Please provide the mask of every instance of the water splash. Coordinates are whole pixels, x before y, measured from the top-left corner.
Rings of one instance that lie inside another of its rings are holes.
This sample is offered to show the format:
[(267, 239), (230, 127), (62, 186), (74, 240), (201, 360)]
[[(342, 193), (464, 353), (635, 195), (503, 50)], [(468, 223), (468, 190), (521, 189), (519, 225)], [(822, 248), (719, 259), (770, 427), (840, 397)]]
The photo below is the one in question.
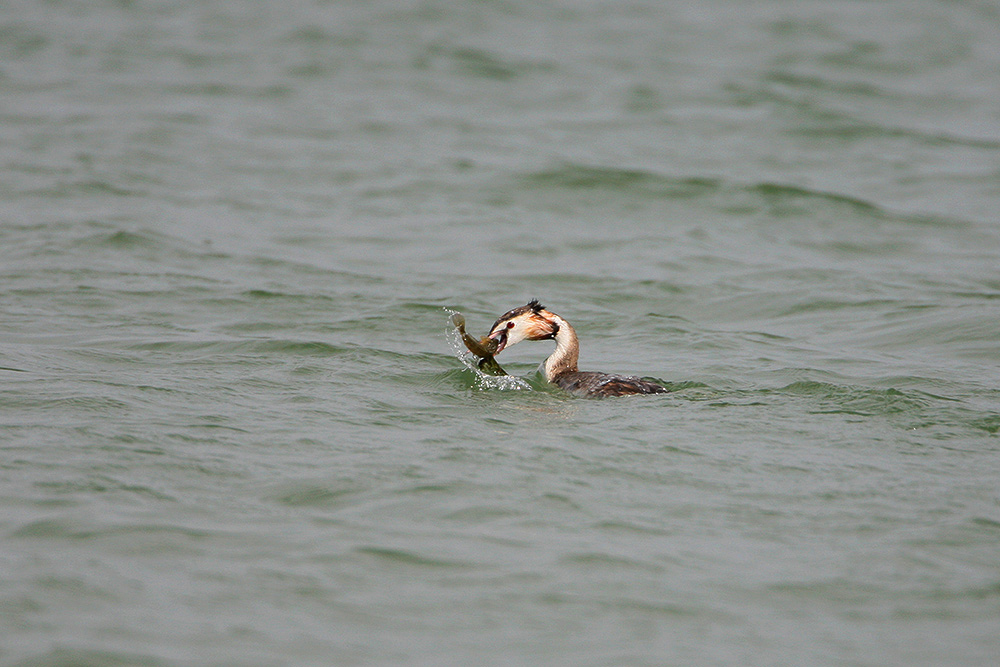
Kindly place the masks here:
[(485, 373), (478, 368), (478, 358), (466, 348), (457, 329), (452, 323), (451, 317), (460, 313), (445, 307), (445, 311), (448, 315), (448, 326), (446, 330), (446, 339), (454, 354), (463, 365), (475, 374), (474, 388), (481, 391), (492, 390), (510, 391), (517, 390), (532, 390), (531, 385), (524, 379), (510, 375), (496, 376)]

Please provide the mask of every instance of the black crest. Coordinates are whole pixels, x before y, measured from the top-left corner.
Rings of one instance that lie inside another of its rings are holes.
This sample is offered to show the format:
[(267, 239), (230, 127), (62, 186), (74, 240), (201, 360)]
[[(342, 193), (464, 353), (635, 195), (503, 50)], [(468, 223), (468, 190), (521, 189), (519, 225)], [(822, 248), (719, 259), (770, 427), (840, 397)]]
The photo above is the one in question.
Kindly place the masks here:
[(491, 329), (492, 330), (496, 329), (497, 325), (504, 321), (508, 320), (527, 313), (538, 313), (544, 309), (537, 299), (532, 299), (528, 304), (513, 309), (507, 312), (498, 318)]

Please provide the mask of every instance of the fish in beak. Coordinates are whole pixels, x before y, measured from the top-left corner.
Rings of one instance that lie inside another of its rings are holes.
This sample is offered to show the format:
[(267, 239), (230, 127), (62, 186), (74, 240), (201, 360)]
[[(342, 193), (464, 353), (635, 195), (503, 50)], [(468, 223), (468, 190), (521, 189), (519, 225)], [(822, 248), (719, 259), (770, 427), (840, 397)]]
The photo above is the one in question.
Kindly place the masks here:
[(496, 355), (503, 350), (523, 340), (544, 340), (554, 338), (560, 328), (552, 318), (552, 316), (537, 300), (533, 300), (526, 305), (511, 310), (500, 317), (494, 324), (487, 338), (497, 342)]

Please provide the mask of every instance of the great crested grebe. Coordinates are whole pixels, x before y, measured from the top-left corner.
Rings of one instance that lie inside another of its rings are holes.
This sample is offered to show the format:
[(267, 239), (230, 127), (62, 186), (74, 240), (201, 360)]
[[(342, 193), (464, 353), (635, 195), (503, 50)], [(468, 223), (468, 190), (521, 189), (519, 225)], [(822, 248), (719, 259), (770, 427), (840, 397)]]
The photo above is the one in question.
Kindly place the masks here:
[(663, 393), (668, 391), (664, 386), (632, 376), (625, 376), (596, 372), (578, 370), (579, 346), (577, 336), (572, 326), (561, 317), (547, 310), (535, 299), (527, 304), (511, 310), (500, 317), (494, 324), (488, 337), (498, 342), (496, 354), (522, 340), (555, 340), (556, 350), (544, 361), (544, 375), (547, 381), (571, 392), (583, 395), (597, 397)]

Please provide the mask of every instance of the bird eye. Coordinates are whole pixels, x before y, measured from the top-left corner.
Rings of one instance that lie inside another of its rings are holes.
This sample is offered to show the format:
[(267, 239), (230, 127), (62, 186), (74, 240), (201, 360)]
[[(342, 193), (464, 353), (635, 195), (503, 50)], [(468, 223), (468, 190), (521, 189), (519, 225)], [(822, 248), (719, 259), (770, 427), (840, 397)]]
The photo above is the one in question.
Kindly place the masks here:
[(507, 324), (507, 328), (510, 329), (514, 327), (515, 326), (514, 322), (510, 321)]

